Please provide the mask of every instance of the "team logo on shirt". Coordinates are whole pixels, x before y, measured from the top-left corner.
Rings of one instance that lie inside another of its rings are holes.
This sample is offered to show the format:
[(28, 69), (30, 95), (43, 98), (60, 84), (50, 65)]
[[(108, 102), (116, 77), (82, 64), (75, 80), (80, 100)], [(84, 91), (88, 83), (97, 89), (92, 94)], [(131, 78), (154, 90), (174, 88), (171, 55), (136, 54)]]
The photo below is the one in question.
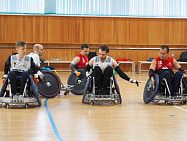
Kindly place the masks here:
[(162, 61), (158, 61), (158, 67), (161, 67), (162, 65)]
[(168, 69), (166, 65), (165, 67), (161, 68), (164, 69)]
[(82, 58), (83, 63), (85, 63), (85, 61), (83, 57)]

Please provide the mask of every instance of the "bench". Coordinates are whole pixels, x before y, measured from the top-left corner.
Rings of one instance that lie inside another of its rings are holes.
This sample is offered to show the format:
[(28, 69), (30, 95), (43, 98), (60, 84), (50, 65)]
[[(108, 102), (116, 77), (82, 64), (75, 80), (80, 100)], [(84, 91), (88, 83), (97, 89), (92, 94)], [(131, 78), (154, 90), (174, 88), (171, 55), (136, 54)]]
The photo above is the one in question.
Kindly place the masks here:
[[(139, 74), (143, 71), (150, 71), (148, 70), (141, 70), (141, 65), (144, 64), (151, 64), (151, 61), (138, 61), (137, 66), (137, 73), (139, 73)], [(187, 64), (187, 62), (177, 62), (180, 64)]]
[(134, 61), (117, 61), (118, 65), (123, 64), (131, 64), (132, 66), (132, 73), (135, 73), (135, 66)]
[[(58, 64), (56, 63), (67, 64), (71, 64), (72, 61), (50, 61), (46, 60), (43, 62), (48, 64), (49, 67), (50, 63), (53, 64), (51, 63)], [(58, 71), (72, 71), (70, 70), (55, 70)]]
[(141, 72), (142, 71), (148, 71), (150, 70), (141, 70), (141, 65), (144, 64), (151, 64), (151, 61), (138, 61), (137, 66), (137, 73), (140, 74)]
[[(134, 61), (118, 61), (118, 65), (123, 64), (131, 64), (132, 66), (132, 73), (135, 73), (135, 66)], [(54, 63), (57, 64), (55, 63), (67, 64), (71, 64), (72, 61), (50, 61), (46, 60), (43, 62), (48, 64), (48, 66), (53, 63)], [(70, 70), (55, 70), (58, 71), (72, 71)]]

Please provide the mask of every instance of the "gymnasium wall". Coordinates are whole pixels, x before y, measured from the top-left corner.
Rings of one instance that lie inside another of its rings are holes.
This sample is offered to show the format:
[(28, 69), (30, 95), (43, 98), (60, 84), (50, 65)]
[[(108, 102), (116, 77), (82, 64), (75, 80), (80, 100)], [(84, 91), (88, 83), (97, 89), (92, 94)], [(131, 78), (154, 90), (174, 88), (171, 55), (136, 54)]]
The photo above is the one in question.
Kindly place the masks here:
[[(0, 61), (0, 65), (4, 66), (4, 63), (8, 56), (16, 49), (14, 48), (16, 41), (20, 40), (28, 42), (28, 47), (27, 54), (32, 51), (32, 47), (35, 43), (39, 43), (43, 44), (45, 51), (42, 59), (49, 60), (56, 58), (69, 61), (73, 59), (75, 55), (80, 52), (79, 48), (82, 43), (88, 43), (90, 46), (92, 51), (101, 44), (107, 44), (111, 49), (109, 55), (115, 59), (120, 58), (129, 58), (135, 61), (135, 65), (139, 61), (143, 61), (150, 57), (155, 57), (159, 55), (159, 50), (143, 50), (138, 48), (158, 48), (163, 45), (167, 45), (171, 48), (187, 48), (187, 20), (185, 19), (142, 18), (132, 18), (110, 17), (83, 17), (63, 16), (21, 15), (0, 15), (0, 53), (1, 57)], [(179, 59), (181, 52), (186, 50), (179, 50), (175, 49), (170, 51), (175, 53), (175, 59)], [(131, 71), (131, 65), (120, 65), (124, 71)], [(57, 67), (68, 69), (68, 65), (58, 65)], [(136, 48), (128, 50), (124, 48)], [(1, 67), (0, 71), (2, 71), (4, 67)]]

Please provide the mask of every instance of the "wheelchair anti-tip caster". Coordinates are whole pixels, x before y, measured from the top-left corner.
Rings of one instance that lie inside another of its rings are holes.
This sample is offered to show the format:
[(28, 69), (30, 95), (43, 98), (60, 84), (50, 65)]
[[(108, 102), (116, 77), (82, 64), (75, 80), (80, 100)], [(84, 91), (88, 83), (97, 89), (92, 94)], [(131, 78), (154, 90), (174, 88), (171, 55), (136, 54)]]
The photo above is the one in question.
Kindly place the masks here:
[(114, 100), (113, 102), (112, 100), (111, 105), (114, 106), (115, 104)]
[(94, 101), (91, 101), (91, 106), (93, 106), (94, 105)]
[(9, 108), (9, 104), (6, 104), (6, 108), (8, 109)]
[(69, 92), (64, 92), (65, 97), (67, 95), (69, 95)]
[(30, 105), (26, 104), (25, 106), (26, 110), (29, 106)]

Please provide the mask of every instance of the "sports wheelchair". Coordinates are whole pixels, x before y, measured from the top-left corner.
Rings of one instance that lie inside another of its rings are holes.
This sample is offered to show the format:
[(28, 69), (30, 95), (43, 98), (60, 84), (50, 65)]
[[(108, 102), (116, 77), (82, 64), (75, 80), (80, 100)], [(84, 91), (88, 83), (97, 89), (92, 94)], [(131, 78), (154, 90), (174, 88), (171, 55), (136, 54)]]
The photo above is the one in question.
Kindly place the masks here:
[[(14, 95), (12, 94), (11, 89), (10, 81), (7, 77), (4, 83), (3, 84), (0, 95), (0, 103), (2, 107), (5, 104), (8, 109), (10, 105), (11, 106), (17, 106), (15, 107), (25, 106), (25, 108), (29, 108), (28, 107), (31, 103), (34, 106), (41, 106), (41, 101), (40, 94), (34, 81), (32, 75), (29, 75), (29, 80), (28, 78), (26, 84), (24, 88), (23, 95), (18, 94)], [(19, 87), (18, 88), (19, 90)]]
[[(166, 79), (164, 77), (160, 82), (159, 77), (157, 74), (154, 74), (154, 80), (148, 79), (144, 89), (143, 97), (144, 103), (148, 104), (149, 103), (158, 103), (162, 101), (163, 102), (167, 105), (168, 103), (171, 104), (177, 104), (181, 103), (182, 104), (186, 103), (187, 99), (187, 88), (186, 83), (182, 77), (180, 81), (180, 86), (178, 92), (179, 93), (175, 96), (171, 96), (171, 93), (168, 86)], [(170, 92), (169, 93), (169, 96), (166, 96), (166, 91)]]
[[(110, 86), (108, 87), (109, 91), (109, 94), (108, 95), (104, 95), (98, 94), (96, 92), (95, 82), (95, 78), (90, 76), (89, 78), (88, 76), (87, 82), (85, 86), (83, 94), (82, 103), (90, 104), (90, 102), (93, 107), (93, 104), (98, 102), (99, 103), (109, 102), (113, 105), (118, 103), (120, 104), (122, 103), (122, 99), (120, 93), (119, 87), (116, 80), (114, 73), (112, 78), (111, 76), (110, 79)], [(114, 80), (114, 84), (113, 86), (113, 82)]]

